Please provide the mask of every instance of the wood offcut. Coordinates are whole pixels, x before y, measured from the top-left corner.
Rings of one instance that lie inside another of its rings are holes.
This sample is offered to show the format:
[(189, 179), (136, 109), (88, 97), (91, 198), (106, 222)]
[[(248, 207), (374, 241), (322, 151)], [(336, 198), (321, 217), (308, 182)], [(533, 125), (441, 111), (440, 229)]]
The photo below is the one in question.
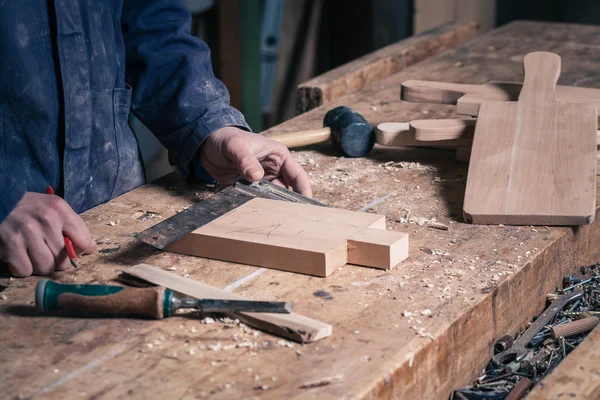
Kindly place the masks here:
[(386, 230), (385, 216), (325, 207), (259, 198), (255, 198), (243, 204), (227, 214), (199, 228), (182, 238), (168, 245), (165, 249), (174, 252), (300, 273), (325, 277), (347, 263), (384, 269), (390, 269), (408, 257), (408, 234)]

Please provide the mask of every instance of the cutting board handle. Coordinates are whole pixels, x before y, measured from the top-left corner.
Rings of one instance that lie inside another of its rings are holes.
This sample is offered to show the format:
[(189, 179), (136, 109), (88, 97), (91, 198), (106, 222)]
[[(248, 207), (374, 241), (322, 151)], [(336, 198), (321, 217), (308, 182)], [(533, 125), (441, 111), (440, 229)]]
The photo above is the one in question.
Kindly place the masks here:
[(523, 86), (519, 97), (519, 101), (529, 98), (538, 98), (542, 97), (554, 102), (557, 102), (556, 91), (556, 86), (561, 70), (561, 58), (557, 54), (549, 52), (533, 52), (526, 55), (524, 59), (524, 69), (525, 77)]

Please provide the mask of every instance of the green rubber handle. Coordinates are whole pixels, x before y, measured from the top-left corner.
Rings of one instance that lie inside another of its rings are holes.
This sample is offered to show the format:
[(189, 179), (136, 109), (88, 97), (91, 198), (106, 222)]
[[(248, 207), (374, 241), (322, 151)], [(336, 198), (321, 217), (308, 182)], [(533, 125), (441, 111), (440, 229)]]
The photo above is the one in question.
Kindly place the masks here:
[(81, 313), (109, 315), (125, 315), (151, 317), (160, 319), (171, 316), (173, 312), (173, 291), (160, 287), (138, 288), (104, 285), (76, 284), (64, 284), (53, 282), (49, 280), (40, 280), (36, 288), (36, 305), (39, 310), (44, 312), (63, 311), (69, 311)]

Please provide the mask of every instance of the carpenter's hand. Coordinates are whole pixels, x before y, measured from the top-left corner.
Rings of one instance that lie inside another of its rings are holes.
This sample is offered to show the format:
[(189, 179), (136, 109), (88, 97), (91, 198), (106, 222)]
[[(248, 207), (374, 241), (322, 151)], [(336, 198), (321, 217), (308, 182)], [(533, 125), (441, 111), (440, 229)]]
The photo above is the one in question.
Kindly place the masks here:
[(75, 250), (79, 254), (89, 254), (95, 251), (96, 246), (84, 222), (63, 199), (52, 195), (27, 192), (16, 207), (0, 225), (0, 259), (8, 263), (11, 273), (16, 276), (43, 275), (51, 274), (55, 270), (64, 270), (70, 265), (69, 259), (66, 253), (63, 234), (68, 236), (72, 240)]
[(200, 148), (200, 161), (204, 167), (220, 185), (230, 185), (241, 177), (251, 181), (257, 181), (263, 178), (285, 187), (290, 187), (295, 191), (306, 196), (313, 196), (307, 174), (303, 169), (292, 157), (288, 149), (283, 145), (260, 135), (255, 134), (233, 127), (226, 127), (213, 132)]

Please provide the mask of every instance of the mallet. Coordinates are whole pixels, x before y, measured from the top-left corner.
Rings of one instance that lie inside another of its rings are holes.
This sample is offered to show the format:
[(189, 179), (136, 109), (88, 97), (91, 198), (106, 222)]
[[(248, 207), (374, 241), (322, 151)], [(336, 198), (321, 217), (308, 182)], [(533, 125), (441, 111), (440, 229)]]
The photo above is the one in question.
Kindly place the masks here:
[(270, 139), (280, 142), (289, 148), (295, 148), (331, 141), (336, 149), (349, 157), (361, 157), (367, 154), (373, 147), (375, 143), (375, 136), (373, 128), (364, 117), (347, 107), (340, 106), (329, 111), (325, 116), (323, 123), (324, 127), (319, 129), (299, 131), (277, 135), (269, 136)]

